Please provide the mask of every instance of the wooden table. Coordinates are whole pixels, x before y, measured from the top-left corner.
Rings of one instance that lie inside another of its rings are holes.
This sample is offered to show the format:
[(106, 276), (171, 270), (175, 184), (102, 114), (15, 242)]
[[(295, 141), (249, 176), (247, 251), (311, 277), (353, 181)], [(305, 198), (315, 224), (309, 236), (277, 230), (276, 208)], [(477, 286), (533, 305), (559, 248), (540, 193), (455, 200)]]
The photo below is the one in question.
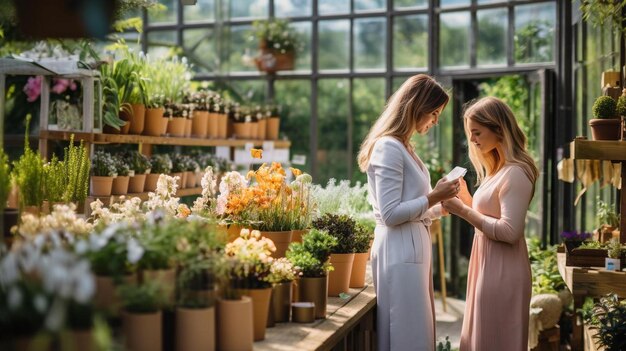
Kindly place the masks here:
[(265, 340), (254, 343), (254, 350), (280, 351), (323, 350), (353, 350), (366, 351), (375, 349), (375, 340), (374, 336), (375, 324), (376, 297), (371, 277), (371, 267), (368, 262), (366, 285), (363, 289), (350, 289), (350, 299), (342, 299), (338, 297), (328, 297), (327, 318), (318, 320), (312, 323), (305, 324), (297, 323), (276, 323), (275, 327), (267, 328)]

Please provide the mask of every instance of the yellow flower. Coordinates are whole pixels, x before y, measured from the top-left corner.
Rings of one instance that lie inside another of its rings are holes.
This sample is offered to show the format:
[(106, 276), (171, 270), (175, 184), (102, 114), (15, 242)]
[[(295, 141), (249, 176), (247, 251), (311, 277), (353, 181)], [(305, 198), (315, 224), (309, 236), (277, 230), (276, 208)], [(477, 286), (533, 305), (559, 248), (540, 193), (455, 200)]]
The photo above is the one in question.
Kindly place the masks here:
[(262, 158), (262, 149), (256, 149), (252, 148), (251, 151), (251, 155), (253, 158), (260, 159)]
[(302, 174), (302, 171), (298, 169), (291, 167), (290, 168), (290, 169), (293, 175), (296, 177)]

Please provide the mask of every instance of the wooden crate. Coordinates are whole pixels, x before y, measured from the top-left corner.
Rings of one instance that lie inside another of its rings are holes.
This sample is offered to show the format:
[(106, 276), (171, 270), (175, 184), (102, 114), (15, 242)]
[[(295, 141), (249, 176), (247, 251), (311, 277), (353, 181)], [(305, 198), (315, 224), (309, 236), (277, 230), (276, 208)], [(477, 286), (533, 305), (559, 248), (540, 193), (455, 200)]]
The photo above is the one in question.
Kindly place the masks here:
[(541, 331), (539, 335), (539, 342), (536, 347), (531, 349), (531, 351), (559, 351), (560, 345), (560, 328), (557, 324), (555, 327), (545, 330)]
[[(583, 267), (605, 267), (605, 258), (607, 258), (607, 249), (579, 249), (577, 248), (570, 251), (566, 251), (566, 266)], [(626, 258), (622, 255), (621, 262), (621, 267), (624, 268), (626, 264)]]
[(598, 346), (596, 345), (596, 341), (593, 337), (596, 333), (596, 331), (591, 329), (588, 325), (584, 325), (584, 350), (587, 351), (604, 351), (605, 349), (604, 347)]

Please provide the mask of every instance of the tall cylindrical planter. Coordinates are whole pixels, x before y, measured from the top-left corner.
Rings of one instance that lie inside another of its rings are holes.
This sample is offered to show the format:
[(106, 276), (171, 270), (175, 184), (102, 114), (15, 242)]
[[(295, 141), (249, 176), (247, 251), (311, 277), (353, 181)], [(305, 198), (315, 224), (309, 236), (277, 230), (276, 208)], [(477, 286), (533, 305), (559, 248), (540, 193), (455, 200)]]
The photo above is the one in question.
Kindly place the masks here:
[(128, 193), (140, 193), (144, 191), (145, 182), (146, 178), (146, 174), (136, 174), (132, 177), (130, 177), (128, 189)]
[(96, 288), (94, 298), (94, 305), (97, 309), (104, 310), (111, 316), (118, 316), (121, 306), (120, 298), (117, 292), (117, 285), (124, 284), (136, 284), (136, 275), (128, 275), (121, 278), (118, 283), (113, 277), (96, 275), (95, 278)]
[(313, 302), (315, 305), (315, 319), (326, 318), (326, 309), (328, 293), (328, 276), (323, 277), (301, 277), (298, 282), (298, 301), (303, 302)]
[(280, 120), (278, 117), (272, 117), (268, 119), (267, 120), (267, 126), (266, 131), (267, 135), (266, 136), (267, 140), (277, 140), (279, 136)]
[(122, 315), (122, 330), (124, 338), (124, 344), (127, 350), (138, 351), (162, 351), (162, 312), (148, 313), (130, 313), (125, 311)]
[(91, 188), (90, 194), (93, 196), (110, 196), (112, 191), (113, 177), (97, 176), (90, 176), (90, 190)]
[(153, 192), (156, 190), (157, 186), (158, 179), (160, 175), (161, 174), (154, 174), (150, 173), (146, 175), (146, 178), (144, 186), (144, 191), (147, 192)]
[(252, 351), (254, 340), (253, 317), (253, 304), (251, 298), (244, 296), (239, 300), (218, 300), (217, 307), (217, 317), (216, 321), (217, 329), (217, 350), (224, 350)]
[(112, 192), (110, 192), (114, 195), (123, 195), (127, 194), (129, 185), (129, 176), (119, 176), (119, 175), (113, 179), (112, 188)]
[(292, 230), (292, 233), (291, 242), (296, 242), (301, 243), (302, 241), (302, 236), (307, 234), (308, 233), (308, 229), (298, 229), (296, 230)]
[(183, 117), (172, 117), (174, 118), (169, 118), (169, 120), (167, 128), (167, 135), (177, 137), (181, 137), (185, 136), (185, 132), (186, 124), (187, 119)]
[(176, 308), (176, 325), (175, 329), (176, 337), (176, 351), (211, 351), (215, 350), (216, 342), (215, 307), (194, 309), (186, 308)]
[(129, 133), (132, 134), (141, 134), (143, 131), (145, 123), (145, 113), (146, 109), (144, 104), (131, 104), (133, 114), (131, 118), (131, 121)]
[(207, 125), (208, 129), (207, 133), (209, 138), (217, 138), (220, 136), (219, 131), (219, 126), (220, 114), (214, 113), (210, 113), (208, 114)]
[(264, 140), (266, 139), (267, 131), (267, 121), (266, 119), (262, 119), (258, 121), (258, 128), (257, 139)]
[(261, 231), (261, 236), (272, 240), (276, 248), (276, 251), (272, 253), (272, 257), (277, 258), (285, 257), (286, 252), (291, 241), (291, 237), (292, 233), (291, 231)]
[(272, 289), (271, 305), (271, 309), (270, 313), (273, 317), (274, 322), (280, 323), (281, 322), (290, 322), (290, 315), (292, 296), (292, 282), (284, 282), (274, 285)]
[(144, 127), (143, 134), (151, 136), (161, 136), (165, 134), (167, 130), (168, 124), (168, 118), (163, 117), (164, 108), (147, 108), (145, 114), (145, 123)]
[(171, 268), (170, 269), (158, 270), (142, 270), (141, 273), (141, 278), (140, 278), (142, 282), (155, 282), (159, 284), (164, 291), (166, 301), (169, 305), (173, 305), (175, 301), (175, 295), (176, 273), (175, 269)]
[(365, 286), (365, 278), (367, 263), (369, 255), (366, 251), (365, 253), (355, 253), (355, 256), (350, 277), (350, 281), (349, 288), (361, 288)]
[(228, 117), (225, 113), (222, 113), (218, 114), (218, 137), (221, 139), (226, 139), (228, 136)]
[(333, 253), (330, 258), (330, 262), (334, 269), (329, 273), (328, 296), (339, 296), (340, 293), (348, 293), (349, 291), (350, 276), (355, 255), (354, 253), (346, 254), (337, 254)]
[(84, 330), (68, 330), (61, 332), (60, 339), (60, 350), (67, 351), (94, 351), (98, 350), (98, 348), (93, 333), (92, 329), (86, 329)]
[(252, 300), (253, 304), (254, 336), (254, 341), (264, 340), (268, 318), (272, 288), (266, 288), (264, 289), (241, 289), (240, 292), (242, 296), (249, 296)]
[(206, 138), (207, 134), (208, 121), (209, 115), (209, 111), (193, 111), (192, 128), (192, 136), (200, 138)]

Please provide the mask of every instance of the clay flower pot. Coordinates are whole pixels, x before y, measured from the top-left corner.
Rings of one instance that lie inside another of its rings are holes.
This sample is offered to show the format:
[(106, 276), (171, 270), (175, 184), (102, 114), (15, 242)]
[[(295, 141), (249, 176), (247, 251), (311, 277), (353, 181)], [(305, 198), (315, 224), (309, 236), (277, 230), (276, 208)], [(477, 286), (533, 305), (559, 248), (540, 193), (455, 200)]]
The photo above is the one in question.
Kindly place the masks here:
[(350, 277), (350, 281), (349, 286), (351, 288), (361, 288), (365, 286), (365, 278), (367, 263), (369, 256), (367, 252), (363, 253), (355, 253), (355, 256)]
[(277, 140), (279, 136), (280, 119), (277, 117), (272, 117), (268, 119), (267, 118), (266, 139), (269, 140)]
[(291, 231), (261, 231), (261, 236), (269, 239), (273, 241), (273, 242), (276, 247), (276, 251), (272, 253), (271, 257), (278, 258), (285, 257), (286, 252), (291, 241), (292, 233)]
[(146, 178), (144, 186), (144, 191), (147, 192), (153, 192), (156, 190), (157, 186), (158, 179), (160, 175), (161, 174), (153, 174), (151, 173), (146, 175)]
[(217, 138), (220, 136), (219, 131), (219, 126), (220, 114), (212, 112), (208, 114), (207, 125), (207, 134), (209, 138)]
[(334, 268), (334, 270), (329, 273), (329, 279), (328, 292), (329, 296), (338, 296), (342, 293), (348, 293), (349, 291), (350, 276), (352, 269), (355, 253), (345, 254), (336, 254), (332, 253), (330, 259), (330, 261)]
[(315, 319), (326, 318), (326, 309), (328, 293), (328, 276), (323, 277), (301, 277), (298, 282), (298, 301), (303, 302), (313, 302), (315, 305)]
[(144, 190), (145, 182), (146, 178), (146, 174), (136, 174), (132, 177), (130, 177), (128, 191), (128, 193), (142, 193)]
[(228, 116), (225, 114), (221, 113), (216, 115), (218, 115), (218, 121), (217, 119), (218, 125), (218, 138), (223, 139), (227, 139), (228, 137)]
[(206, 138), (207, 134), (207, 131), (209, 115), (208, 111), (194, 111), (193, 114), (192, 125), (192, 129), (191, 134), (195, 137), (202, 138)]
[(161, 136), (165, 134), (167, 130), (168, 124), (168, 118), (163, 117), (164, 108), (148, 108), (145, 112), (145, 122), (143, 132), (143, 134), (151, 136)]
[(170, 118), (168, 124), (167, 128), (167, 132), (168, 136), (181, 137), (185, 135), (185, 131), (186, 123), (187, 119), (182, 117), (172, 117), (174, 118)]
[(250, 297), (244, 296), (239, 300), (218, 300), (217, 307), (217, 350), (252, 350), (254, 341), (253, 320), (253, 303)]
[(124, 344), (127, 350), (140, 351), (162, 351), (162, 315), (161, 311), (153, 313), (130, 313), (126, 311), (122, 313), (122, 331), (124, 338)]
[(215, 350), (216, 344), (216, 323), (215, 308), (196, 308), (176, 308), (176, 325), (175, 329), (176, 337), (176, 351), (211, 351)]
[(145, 114), (146, 110), (144, 104), (130, 104), (133, 112), (131, 119), (129, 134), (141, 134), (143, 131), (145, 123)]
[(292, 297), (292, 282), (284, 282), (274, 285), (272, 289), (271, 306), (270, 314), (274, 322), (290, 322), (290, 313)]
[(240, 290), (241, 296), (248, 296), (252, 299), (253, 305), (253, 313), (254, 341), (264, 340), (268, 318), (272, 288), (267, 288), (263, 289), (252, 289)]
[(90, 194), (93, 196), (110, 196), (112, 191), (113, 181), (114, 177), (95, 176), (91, 176), (90, 179), (91, 183), (90, 188), (91, 190)]
[(130, 177), (128, 176), (118, 176), (113, 179), (112, 188), (112, 192), (110, 192), (114, 195), (123, 195), (127, 194), (128, 190), (129, 183)]

